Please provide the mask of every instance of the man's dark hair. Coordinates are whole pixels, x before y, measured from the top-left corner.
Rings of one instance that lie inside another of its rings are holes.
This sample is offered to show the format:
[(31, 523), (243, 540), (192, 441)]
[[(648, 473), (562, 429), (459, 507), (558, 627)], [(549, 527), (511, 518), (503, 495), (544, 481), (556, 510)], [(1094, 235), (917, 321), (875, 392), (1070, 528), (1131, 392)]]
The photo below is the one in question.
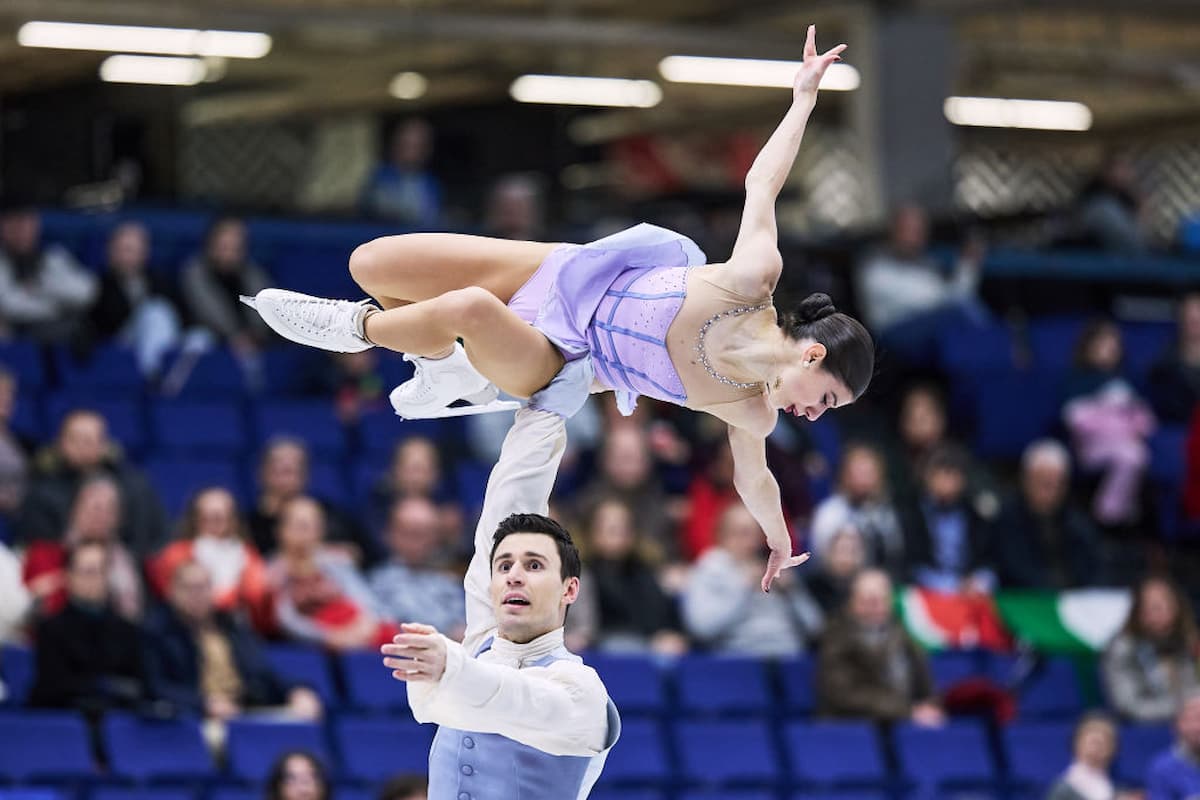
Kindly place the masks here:
[(500, 523), (493, 537), (493, 544), (489, 564), (494, 560), (496, 551), (503, 539), (511, 535), (520, 533), (543, 534), (551, 537), (556, 542), (561, 564), (561, 576), (564, 581), (570, 577), (579, 577), (581, 573), (581, 561), (579, 553), (570, 534), (564, 527), (554, 520), (540, 514), (512, 514)]
[(298, 757), (308, 761), (314, 772), (315, 779), (318, 785), (318, 800), (330, 800), (330, 789), (327, 771), (322, 761), (311, 752), (299, 750), (293, 750), (280, 755), (274, 763), (268, 776), (265, 788), (265, 800), (283, 800), (283, 786), (286, 775), (286, 767), (289, 760), (294, 757)]

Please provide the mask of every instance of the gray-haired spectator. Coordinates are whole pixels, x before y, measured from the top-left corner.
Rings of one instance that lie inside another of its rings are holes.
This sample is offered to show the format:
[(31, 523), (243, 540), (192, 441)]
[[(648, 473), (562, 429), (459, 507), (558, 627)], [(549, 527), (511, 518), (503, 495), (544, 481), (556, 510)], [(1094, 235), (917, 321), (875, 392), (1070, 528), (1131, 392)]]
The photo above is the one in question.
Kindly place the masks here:
[(885, 464), (879, 451), (869, 445), (860, 443), (848, 445), (844, 450), (837, 490), (817, 507), (813, 518), (810, 546), (817, 561), (824, 560), (835, 535), (848, 525), (856, 529), (866, 550), (866, 564), (885, 569), (890, 575), (900, 577), (903, 567), (903, 535), (887, 485)]
[(389, 137), (388, 161), (378, 166), (363, 188), (361, 202), (364, 211), (373, 216), (394, 220), (411, 226), (430, 227), (438, 225), (441, 217), (442, 192), (438, 180), (427, 168), (433, 148), (433, 128), (425, 119), (412, 118), (398, 124)]
[(49, 342), (63, 341), (74, 335), (83, 319), (83, 313), (97, 292), (95, 277), (80, 265), (66, 249), (55, 245), (44, 247), (41, 240), (41, 215), (30, 206), (11, 206), (0, 212), (0, 336), (6, 332)]
[(904, 629), (893, 613), (893, 586), (885, 572), (868, 568), (854, 579), (850, 598), (842, 615), (830, 622), (821, 641), (817, 671), (818, 711), (825, 716), (897, 721), (910, 720), (918, 724), (935, 726), (944, 723), (944, 715), (935, 697), (933, 680), (926, 654)]
[(722, 514), (717, 533), (717, 543), (702, 556), (692, 570), (683, 599), (683, 614), (686, 628), (694, 639), (715, 651), (760, 656), (780, 656), (795, 655), (808, 649), (820, 633), (823, 623), (822, 612), (794, 571), (782, 573), (769, 594), (761, 591), (761, 577), (766, 564), (763, 533), (755, 519), (743, 505), (735, 502)]
[(1118, 733), (1115, 723), (1104, 714), (1092, 712), (1086, 715), (1079, 722), (1075, 730), (1072, 743), (1073, 760), (1064, 773), (1052, 786), (1047, 795), (1047, 800), (1114, 800), (1119, 796), (1109, 773), (1118, 745)]
[(1101, 664), (1101, 673), (1109, 702), (1123, 717), (1141, 722), (1166, 722), (1178, 712), (1182, 698), (1190, 692), (1200, 689), (1200, 635), (1187, 600), (1175, 584), (1165, 577), (1152, 576), (1143, 580), (1135, 591), (1133, 606), (1124, 628), (1105, 649)]
[(488, 235), (508, 239), (531, 241), (545, 240), (546, 234), (545, 205), (543, 184), (537, 177), (530, 174), (515, 173), (500, 177), (490, 190), (485, 211), (484, 227)]
[(1071, 498), (1071, 457), (1066, 447), (1055, 440), (1043, 439), (1030, 444), (1022, 455), (1019, 491), (1005, 502), (997, 519), (996, 556), (1000, 587), (1061, 590), (1095, 584), (1102, 579), (1099, 536), (1089, 517), (1074, 505)]
[(465, 595), (461, 578), (439, 567), (442, 544), (439, 513), (435, 505), (427, 498), (411, 497), (398, 500), (393, 507), (383, 538), (390, 554), (387, 562), (373, 569), (369, 577), (369, 583), (381, 607), (389, 618), (402, 622), (413, 622), (431, 625), (455, 640), (461, 639), (466, 624)]

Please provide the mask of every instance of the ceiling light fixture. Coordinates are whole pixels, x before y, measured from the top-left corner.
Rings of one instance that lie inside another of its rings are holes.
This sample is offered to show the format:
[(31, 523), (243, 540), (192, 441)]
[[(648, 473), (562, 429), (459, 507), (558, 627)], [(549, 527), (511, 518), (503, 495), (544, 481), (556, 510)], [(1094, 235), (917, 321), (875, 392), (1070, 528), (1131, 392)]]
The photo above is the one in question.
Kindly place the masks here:
[(1091, 128), (1094, 116), (1088, 106), (1080, 102), (954, 96), (946, 98), (943, 108), (946, 119), (954, 125), (1072, 131), (1085, 131)]
[(124, 55), (115, 55), (107, 58), (102, 62), (99, 70), (101, 79), (107, 82), (186, 86), (194, 85), (204, 80), (207, 74), (207, 68), (204, 60), (193, 58)]
[(42, 21), (31, 21), (22, 25), (17, 34), (19, 44), (29, 47), (144, 53), (185, 56), (210, 56), (255, 59), (265, 56), (271, 50), (272, 40), (269, 34), (254, 32), (74, 23)]
[[(660, 60), (658, 68), (660, 73), (666, 80), (674, 82), (723, 85), (791, 88), (802, 63), (798, 61), (708, 57), (673, 55)], [(844, 63), (833, 63), (826, 71), (819, 88), (823, 90), (850, 91), (857, 89), (861, 83), (860, 73), (855, 67)]]
[(519, 77), (510, 85), (510, 95), (519, 102), (595, 106), (648, 108), (658, 105), (662, 98), (662, 89), (653, 81), (606, 78), (532, 74)]

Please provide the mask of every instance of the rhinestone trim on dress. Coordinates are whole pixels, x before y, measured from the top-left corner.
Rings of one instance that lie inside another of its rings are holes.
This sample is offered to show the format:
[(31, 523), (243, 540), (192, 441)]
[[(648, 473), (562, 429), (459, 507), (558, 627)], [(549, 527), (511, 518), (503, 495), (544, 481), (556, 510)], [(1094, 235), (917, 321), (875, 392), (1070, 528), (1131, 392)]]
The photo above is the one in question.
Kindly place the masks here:
[(722, 383), (736, 388), (747, 389), (756, 388), (762, 385), (762, 381), (754, 382), (743, 382), (735, 381), (717, 372), (709, 361), (705, 350), (704, 343), (708, 330), (714, 323), (726, 317), (755, 312), (769, 308), (772, 304), (768, 302), (754, 306), (741, 306), (721, 312), (708, 319), (700, 328), (697, 343), (695, 348), (699, 356), (700, 363), (713, 378)]

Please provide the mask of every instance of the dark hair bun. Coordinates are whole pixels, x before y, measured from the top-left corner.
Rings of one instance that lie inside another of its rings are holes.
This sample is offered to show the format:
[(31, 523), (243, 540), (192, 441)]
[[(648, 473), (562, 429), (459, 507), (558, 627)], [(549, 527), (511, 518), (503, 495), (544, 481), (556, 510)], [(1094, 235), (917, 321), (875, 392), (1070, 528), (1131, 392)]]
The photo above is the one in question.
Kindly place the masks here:
[(836, 309), (830, 297), (824, 293), (813, 293), (800, 302), (796, 313), (799, 323), (807, 325), (818, 321), (836, 313)]

